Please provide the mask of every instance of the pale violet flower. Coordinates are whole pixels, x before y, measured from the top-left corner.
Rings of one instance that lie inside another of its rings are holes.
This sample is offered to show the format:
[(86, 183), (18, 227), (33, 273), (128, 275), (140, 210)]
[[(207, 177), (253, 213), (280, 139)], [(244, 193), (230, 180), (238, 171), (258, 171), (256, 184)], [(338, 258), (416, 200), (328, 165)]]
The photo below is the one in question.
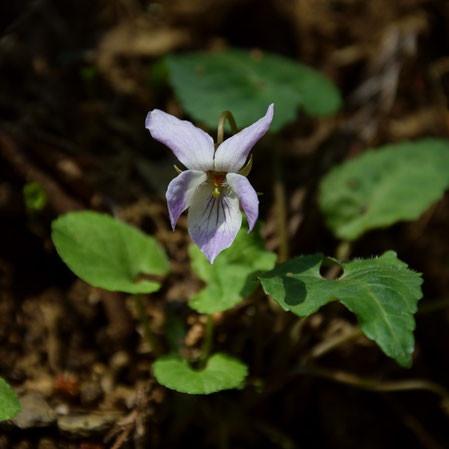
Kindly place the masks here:
[(149, 112), (146, 118), (145, 125), (155, 139), (169, 147), (180, 161), (187, 169), (171, 181), (167, 189), (166, 195), (171, 225), (173, 230), (181, 213), (188, 208), (188, 230), (193, 241), (205, 255), (211, 264), (218, 254), (232, 244), (241, 226), (242, 218), (240, 204), (246, 215), (250, 233), (257, 220), (259, 203), (257, 194), (247, 178), (239, 173), (244, 165), (253, 146), (269, 129), (273, 116), (274, 105), (272, 103), (268, 108), (266, 115), (251, 125), (221, 143), (216, 150), (211, 136), (188, 121), (184, 121), (157, 109)]

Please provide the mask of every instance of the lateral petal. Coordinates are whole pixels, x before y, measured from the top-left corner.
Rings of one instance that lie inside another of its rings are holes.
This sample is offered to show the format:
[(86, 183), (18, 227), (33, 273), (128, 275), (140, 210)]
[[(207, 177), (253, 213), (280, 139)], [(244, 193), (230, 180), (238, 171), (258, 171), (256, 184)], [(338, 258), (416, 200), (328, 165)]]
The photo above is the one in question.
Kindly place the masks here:
[(168, 186), (166, 194), (167, 202), (172, 229), (174, 230), (178, 219), (182, 212), (190, 206), (191, 200), (194, 193), (198, 186), (206, 180), (207, 176), (204, 172), (195, 170), (186, 170), (173, 179)]
[(234, 240), (241, 226), (242, 217), (239, 206), (239, 200), (237, 195), (229, 189), (227, 191), (223, 190), (221, 195), (216, 199), (212, 194), (212, 188), (209, 184), (205, 184), (197, 189), (192, 198), (190, 208), (188, 214), (188, 225), (189, 233), (193, 241), (205, 255), (209, 262), (212, 263), (220, 252), (230, 246)]
[(189, 169), (206, 171), (213, 169), (214, 143), (212, 137), (202, 130), (196, 127), (191, 123), (177, 118), (160, 110), (156, 109), (147, 114), (145, 122), (145, 126), (150, 132), (153, 138), (164, 144), (171, 149), (178, 159)]
[(241, 175), (233, 173), (228, 173), (226, 177), (227, 183), (238, 196), (242, 207), (246, 215), (249, 227), (248, 233), (252, 230), (258, 218), (259, 206), (259, 200), (256, 192), (247, 178)]
[(220, 172), (237, 172), (241, 169), (245, 162), (249, 153), (255, 144), (268, 130), (273, 119), (274, 107), (272, 103), (268, 108), (266, 115), (251, 125), (224, 141), (217, 149), (215, 153), (214, 170)]

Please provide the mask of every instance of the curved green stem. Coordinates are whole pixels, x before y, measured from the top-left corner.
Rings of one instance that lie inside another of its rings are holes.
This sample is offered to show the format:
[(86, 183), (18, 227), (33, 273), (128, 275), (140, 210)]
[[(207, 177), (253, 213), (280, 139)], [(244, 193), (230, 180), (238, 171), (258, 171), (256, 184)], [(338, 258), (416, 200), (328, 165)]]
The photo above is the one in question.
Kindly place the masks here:
[(273, 138), (273, 164), (274, 186), (274, 197), (277, 220), (277, 229), (279, 241), (278, 262), (281, 263), (287, 260), (289, 256), (288, 234), (287, 225), (287, 203), (285, 191), (285, 186), (283, 180), (283, 172), (281, 152), (278, 139)]
[(342, 334), (325, 340), (317, 344), (311, 349), (310, 353), (310, 357), (314, 358), (318, 358), (337, 348), (338, 347), (358, 338), (364, 335), (360, 328), (356, 327), (356, 328)]
[(338, 246), (335, 253), (336, 259), (340, 261), (345, 261), (349, 258), (352, 248), (352, 242), (348, 241), (342, 241)]
[[(352, 249), (352, 243), (348, 241), (342, 241), (336, 249), (335, 253), (335, 257), (337, 260), (342, 262), (348, 260)], [(330, 268), (326, 275), (327, 279), (336, 279), (339, 274), (343, 271), (341, 265), (333, 264)]]
[(387, 381), (383, 382), (372, 378), (365, 378), (346, 372), (329, 370), (325, 368), (313, 367), (301, 367), (298, 372), (324, 378), (337, 382), (342, 383), (366, 390), (382, 392), (391, 392), (411, 390), (426, 390), (436, 394), (442, 398), (445, 402), (449, 402), (449, 391), (441, 385), (424, 379), (412, 379), (393, 381)]
[(133, 296), (136, 309), (138, 317), (143, 327), (144, 335), (146, 339), (153, 351), (156, 356), (160, 355), (161, 351), (158, 343), (155, 337), (150, 328), (148, 317), (145, 311), (141, 296), (140, 294), (134, 294)]
[(217, 147), (223, 142), (224, 136), (224, 127), (227, 119), (231, 127), (232, 133), (235, 134), (238, 132), (237, 126), (234, 118), (231, 112), (229, 111), (224, 111), (221, 115), (219, 120), (217, 134), (217, 140), (216, 147)]

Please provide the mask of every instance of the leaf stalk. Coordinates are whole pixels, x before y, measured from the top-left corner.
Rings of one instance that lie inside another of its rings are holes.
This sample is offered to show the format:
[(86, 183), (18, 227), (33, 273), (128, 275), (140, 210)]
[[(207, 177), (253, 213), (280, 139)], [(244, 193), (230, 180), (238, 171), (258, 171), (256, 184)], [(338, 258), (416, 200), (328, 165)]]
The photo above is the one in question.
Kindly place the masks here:
[(394, 381), (385, 381), (383, 382), (373, 378), (360, 377), (354, 374), (342, 371), (335, 371), (320, 367), (304, 366), (298, 369), (298, 373), (308, 374), (353, 386), (354, 387), (367, 390), (381, 392), (392, 392), (412, 390), (426, 390), (440, 396), (444, 403), (449, 403), (449, 391), (441, 385), (425, 379), (410, 379)]
[(214, 326), (213, 317), (211, 314), (207, 314), (207, 320), (205, 326), (205, 332), (203, 341), (202, 345), (201, 356), (201, 360), (204, 365), (206, 363), (210, 355), (212, 347)]
[(139, 320), (143, 328), (144, 335), (146, 339), (153, 351), (156, 357), (161, 354), (161, 349), (154, 335), (151, 330), (147, 314), (146, 314), (141, 295), (139, 294), (134, 294), (133, 296), (136, 309)]

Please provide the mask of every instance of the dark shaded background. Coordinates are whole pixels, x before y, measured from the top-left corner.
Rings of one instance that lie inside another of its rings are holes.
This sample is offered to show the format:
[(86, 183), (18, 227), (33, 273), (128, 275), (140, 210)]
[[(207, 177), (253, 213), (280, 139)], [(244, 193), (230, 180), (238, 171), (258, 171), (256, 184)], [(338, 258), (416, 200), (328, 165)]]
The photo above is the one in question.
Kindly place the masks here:
[[(165, 187), (173, 175), (170, 152), (151, 139), (143, 124), (147, 111), (156, 107), (182, 117), (182, 109), (173, 94), (160, 58), (170, 52), (217, 49), (234, 46), (275, 52), (307, 64), (327, 74), (342, 89), (345, 105), (336, 118), (312, 119), (301, 115), (282, 132), (281, 159), (291, 255), (318, 252), (333, 255), (337, 243), (324, 225), (316, 204), (319, 178), (335, 164), (372, 146), (426, 136), (448, 136), (449, 3), (443, 0), (265, 0), (177, 0), (154, 2), (131, 0), (89, 1), (21, 0), (0, 4), (0, 372), (36, 410), (28, 424), (0, 426), (0, 448), (74, 449), (199, 447), (240, 448), (448, 448), (447, 413), (439, 396), (425, 391), (390, 393), (370, 392), (293, 370), (310, 355), (310, 349), (353, 329), (354, 318), (339, 306), (331, 304), (303, 323), (274, 309), (260, 292), (238, 307), (216, 317), (216, 348), (236, 355), (249, 363), (251, 375), (246, 390), (225, 392), (206, 397), (190, 397), (163, 390), (150, 377), (152, 354), (142, 341), (129, 297), (89, 287), (74, 277), (57, 257), (50, 238), (50, 221), (66, 211), (89, 208), (113, 214), (155, 235), (172, 259), (172, 271), (157, 294), (144, 298), (154, 331), (162, 335), (165, 323), (180, 317), (187, 327), (186, 354), (194, 356), (199, 351), (204, 321), (187, 307), (186, 301), (201, 285), (190, 270), (186, 249), (189, 242), (184, 216), (174, 234), (170, 230), (164, 198)], [(369, 233), (354, 245), (352, 257), (366, 257), (394, 249), (412, 268), (423, 273), (425, 297), (418, 316), (414, 368), (405, 371), (383, 355), (375, 345), (361, 337), (330, 351), (315, 362), (333, 373), (341, 370), (378, 379), (424, 378), (448, 386), (449, 199), (447, 195), (416, 221)], [(261, 208), (266, 246), (277, 251), (277, 199), (274, 195), (269, 137), (258, 144), (251, 179), (257, 191), (264, 191)], [(32, 181), (40, 183), (48, 197), (48, 205), (40, 212), (25, 209), (22, 187)], [(101, 424), (89, 431), (75, 419), (78, 415)]]

